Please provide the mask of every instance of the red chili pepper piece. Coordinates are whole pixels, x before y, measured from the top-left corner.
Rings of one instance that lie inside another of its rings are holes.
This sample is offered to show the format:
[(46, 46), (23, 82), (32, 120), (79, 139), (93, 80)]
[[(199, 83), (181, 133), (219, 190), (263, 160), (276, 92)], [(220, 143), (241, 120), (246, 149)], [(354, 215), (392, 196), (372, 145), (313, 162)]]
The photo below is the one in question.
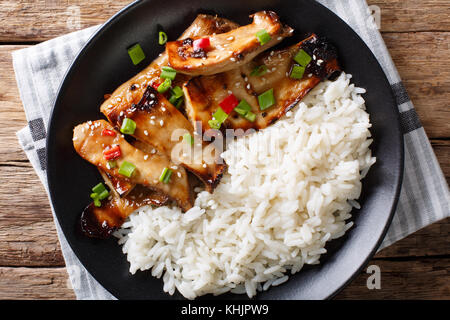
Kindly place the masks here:
[(108, 136), (115, 137), (116, 135), (117, 134), (113, 131), (108, 129), (103, 129), (102, 133), (100, 134), (103, 136)]
[(226, 97), (223, 101), (219, 103), (220, 107), (222, 108), (224, 112), (228, 114), (232, 111), (234, 110), (234, 109), (239, 103), (238, 99), (233, 95), (235, 94), (230, 94), (230, 95)]
[(193, 41), (193, 47), (194, 51), (201, 49), (206, 50), (210, 47), (210, 39), (208, 38), (202, 38)]
[(120, 157), (121, 155), (121, 150), (119, 145), (115, 145), (115, 146), (105, 149), (103, 152), (105, 159), (109, 161), (110, 160), (114, 160)]
[(154, 84), (153, 82), (151, 86), (156, 90), (157, 90), (161, 83), (158, 83), (154, 82)]

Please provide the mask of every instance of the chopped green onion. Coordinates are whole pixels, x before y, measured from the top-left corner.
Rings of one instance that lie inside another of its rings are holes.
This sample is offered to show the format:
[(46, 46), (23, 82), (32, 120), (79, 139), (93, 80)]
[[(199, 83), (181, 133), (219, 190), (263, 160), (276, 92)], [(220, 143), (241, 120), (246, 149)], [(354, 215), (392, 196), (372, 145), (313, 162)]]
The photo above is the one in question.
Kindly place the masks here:
[(169, 183), (171, 175), (172, 175), (172, 170), (166, 167), (167, 168), (164, 168), (160, 176), (159, 181), (165, 183), (165, 184)]
[(300, 50), (296, 55), (294, 58), (294, 62), (295, 61), (302, 66), (305, 67), (309, 64), (312, 59), (311, 56), (302, 49), (300, 49)]
[(98, 199), (98, 195), (99, 197), (98, 193), (91, 193), (90, 197), (93, 199)]
[(221, 123), (219, 121), (215, 120), (209, 120), (208, 122), (209, 126), (213, 129), (215, 129), (219, 130), (221, 125)]
[(175, 106), (177, 108), (179, 108), (184, 101), (184, 100), (185, 99), (182, 98), (178, 99), (178, 100)]
[(97, 207), (101, 207), (101, 201), (97, 198), (95, 198), (94, 201), (94, 205)]
[(100, 200), (104, 200), (105, 199), (109, 196), (109, 192), (106, 190), (104, 191), (98, 195), (98, 199)]
[(218, 121), (220, 123), (222, 123), (227, 119), (228, 115), (220, 106), (213, 115), (214, 119)]
[(159, 43), (160, 45), (164, 45), (167, 42), (168, 38), (167, 34), (165, 32), (161, 31), (159, 33)]
[(188, 144), (193, 145), (194, 145), (194, 139), (190, 133), (187, 133), (183, 135), (184, 142), (185, 140)]
[(169, 101), (170, 103), (178, 108), (181, 104), (183, 99), (182, 98), (184, 94), (182, 90), (179, 86), (177, 86), (172, 89), (171, 90), (171, 95), (169, 99)]
[(136, 65), (140, 63), (141, 61), (145, 59), (145, 55), (140, 45), (139, 44), (135, 44), (135, 45), (128, 49), (128, 53), (134, 65)]
[(297, 65), (294, 65), (291, 71), (290, 77), (294, 79), (302, 79), (305, 72), (305, 67)]
[(172, 95), (174, 95), (177, 99), (182, 97), (184, 94), (182, 88), (178, 86), (175, 86), (171, 91)]
[(177, 73), (175, 69), (172, 68), (167, 66), (164, 66), (160, 69), (162, 70), (160, 76), (160, 78), (174, 80), (176, 76)]
[(121, 164), (121, 165), (118, 171), (118, 173), (122, 175), (127, 177), (131, 177), (136, 168), (132, 163), (125, 161)]
[(254, 122), (256, 118), (256, 114), (252, 113), (254, 112), (248, 111), (246, 115), (244, 116), (245, 118), (246, 119), (251, 122)]
[(271, 37), (265, 29), (262, 29), (256, 33), (256, 36), (261, 45), (263, 45), (267, 43), (271, 40)]
[(258, 96), (258, 103), (259, 101), (260, 110), (264, 110), (270, 107), (275, 104), (275, 100), (273, 92), (273, 89), (270, 89)]
[(116, 167), (117, 165), (115, 161), (108, 161), (107, 164), (108, 167), (109, 165), (109, 169), (112, 169)]
[(136, 128), (136, 124), (132, 119), (126, 118), (125, 118), (122, 123), (122, 125), (120, 131), (121, 133), (126, 134), (130, 134), (130, 135), (134, 134)]
[(234, 110), (239, 114), (239, 115), (244, 116), (251, 110), (251, 107), (246, 100), (241, 100), (240, 102)]
[(163, 83), (162, 83), (158, 86), (157, 90), (159, 93), (163, 93), (170, 89), (172, 83), (171, 79), (167, 78), (166, 78)]
[(261, 76), (265, 74), (268, 70), (268, 67), (265, 65), (262, 65), (255, 67), (251, 73), (250, 72), (250, 76)]
[(92, 191), (97, 194), (100, 194), (107, 189), (105, 187), (103, 184), (103, 183), (100, 183), (98, 184), (92, 188)]
[(175, 104), (179, 101), (178, 100), (175, 95), (173, 95), (169, 98), (169, 102), (173, 105), (177, 105)]

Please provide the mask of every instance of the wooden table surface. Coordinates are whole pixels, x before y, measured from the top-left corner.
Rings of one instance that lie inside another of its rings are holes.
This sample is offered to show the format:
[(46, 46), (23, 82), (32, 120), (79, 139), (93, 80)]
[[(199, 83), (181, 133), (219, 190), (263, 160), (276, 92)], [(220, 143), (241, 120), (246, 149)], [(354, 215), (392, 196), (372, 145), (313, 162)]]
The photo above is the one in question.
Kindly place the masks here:
[[(81, 18), (79, 27), (83, 28), (102, 23), (130, 1), (124, 0), (107, 1), (101, 0), (37, 0), (0, 0), (0, 104), (0, 231), (0, 299), (75, 299), (74, 293), (67, 284), (67, 275), (45, 191), (18, 143), (15, 133), (27, 124), (17, 88), (11, 61), (11, 52), (73, 31), (74, 22), (68, 23), (69, 13), (77, 8), (67, 9), (76, 4), (80, 10)], [(448, 182), (450, 178), (450, 48), (450, 6), (448, 0), (369, 0), (369, 5), (377, 5), (381, 10), (381, 31), (393, 58), (427, 133)], [(420, 230), (377, 254), (370, 263), (380, 266), (381, 272), (381, 290), (369, 290), (366, 285), (368, 274), (364, 271), (345, 289), (336, 298), (341, 299), (450, 299), (450, 218)]]

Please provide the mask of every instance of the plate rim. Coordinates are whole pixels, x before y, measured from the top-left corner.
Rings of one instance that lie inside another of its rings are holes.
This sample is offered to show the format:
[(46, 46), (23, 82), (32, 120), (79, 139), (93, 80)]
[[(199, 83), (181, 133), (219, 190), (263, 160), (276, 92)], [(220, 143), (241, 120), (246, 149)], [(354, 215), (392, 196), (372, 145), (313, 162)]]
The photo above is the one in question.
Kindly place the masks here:
[[(399, 144), (399, 153), (397, 157), (399, 160), (397, 171), (398, 175), (395, 182), (396, 186), (393, 201), (389, 209), (389, 216), (385, 223), (382, 232), (365, 259), (351, 276), (334, 291), (327, 294), (323, 299), (330, 299), (334, 297), (359, 275), (376, 253), (385, 237), (393, 219), (399, 200), (404, 174), (404, 145), (403, 132), (401, 131), (400, 114), (391, 85), (380, 63), (373, 52), (366, 43), (352, 27), (334, 12), (322, 4), (314, 0), (302, 0), (313, 6), (320, 8), (320, 10), (325, 10), (343, 23), (362, 45), (365, 46), (371, 57), (376, 62), (376, 66), (382, 71), (383, 80), (389, 85), (389, 99), (395, 107), (394, 115), (399, 128), (396, 139)], [(105, 22), (99, 26), (97, 30), (92, 34), (83, 46), (78, 52), (66, 71), (58, 88), (55, 100), (52, 106), (48, 122), (48, 126), (46, 140), (46, 161), (46, 175), (50, 202), (56, 218), (55, 222), (59, 225), (59, 215), (56, 211), (54, 204), (55, 195), (54, 194), (53, 175), (50, 169), (50, 153), (53, 148), (50, 142), (52, 135), (54, 124), (54, 114), (62, 98), (62, 93), (66, 90), (69, 85), (69, 79), (88, 50), (93, 43), (98, 40), (110, 25), (118, 20), (129, 11), (143, 2), (150, 2), (153, 0), (135, 0), (118, 11)], [(80, 257), (78, 250), (74, 249), (75, 245), (66, 235), (66, 231), (61, 226), (61, 230), (72, 251), (82, 265), (92, 278), (96, 280), (103, 288), (116, 298), (119, 299), (118, 294), (112, 294), (112, 288), (106, 288), (104, 284), (99, 281), (85, 265), (81, 260), (85, 259)]]

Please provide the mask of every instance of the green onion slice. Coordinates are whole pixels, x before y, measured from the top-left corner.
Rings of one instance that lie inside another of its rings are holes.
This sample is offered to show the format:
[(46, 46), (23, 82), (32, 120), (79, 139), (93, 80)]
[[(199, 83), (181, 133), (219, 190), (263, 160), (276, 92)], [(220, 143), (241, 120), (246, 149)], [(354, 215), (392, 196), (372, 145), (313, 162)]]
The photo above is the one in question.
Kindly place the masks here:
[(99, 197), (98, 193), (91, 193), (90, 196), (92, 199), (98, 199), (98, 195)]
[(94, 205), (97, 207), (101, 207), (101, 201), (97, 198), (95, 198), (94, 201)]
[(170, 178), (172, 174), (173, 171), (170, 169), (166, 167), (165, 167), (162, 172), (160, 176), (159, 181), (164, 183), (166, 184), (170, 182)]
[(268, 90), (262, 94), (258, 96), (258, 100), (260, 108), (260, 110), (264, 110), (274, 105), (275, 104), (275, 100), (273, 90), (273, 88)]
[(178, 100), (175, 95), (171, 95), (169, 99), (169, 102), (173, 105), (177, 105), (175, 104), (179, 101)]
[(136, 168), (132, 163), (125, 161), (121, 164), (121, 165), (118, 171), (118, 173), (129, 178), (131, 177), (134, 172)]
[(244, 116), (251, 110), (251, 107), (246, 100), (241, 100), (239, 104), (238, 104), (234, 110), (235, 110), (239, 115)]
[(168, 38), (167, 34), (163, 31), (160, 31), (159, 34), (159, 43), (160, 45), (164, 45), (167, 42)]
[(161, 71), (160, 78), (174, 80), (176, 76), (177, 72), (172, 68), (167, 66), (163, 66), (161, 69)]
[(190, 133), (187, 133), (183, 135), (183, 137), (184, 141), (185, 141), (190, 145), (194, 145), (194, 139)]
[(213, 129), (219, 130), (220, 129), (221, 123), (219, 121), (215, 120), (209, 120), (208, 122), (209, 126)]
[(213, 115), (214, 119), (218, 121), (220, 124), (224, 122), (228, 117), (228, 115), (220, 106)]
[(93, 193), (100, 194), (104, 191), (106, 191), (106, 189), (104, 185), (102, 184), (104, 183), (100, 183), (98, 184), (92, 188)]
[(269, 68), (265, 65), (262, 65), (255, 67), (251, 73), (250, 72), (250, 76), (261, 76), (267, 73), (268, 69)]
[(163, 93), (170, 89), (172, 83), (171, 79), (167, 78), (166, 78), (163, 83), (162, 83), (158, 86), (157, 90), (159, 93)]
[(128, 53), (134, 65), (136, 65), (140, 63), (141, 61), (145, 59), (145, 55), (140, 45), (138, 44), (136, 44), (134, 45), (128, 49)]
[(183, 97), (184, 94), (182, 88), (178, 86), (175, 86), (171, 91), (172, 95), (176, 97), (177, 99)]
[(132, 119), (126, 118), (125, 118), (122, 123), (122, 125), (120, 131), (121, 133), (126, 134), (130, 134), (130, 135), (134, 134), (136, 128), (136, 124)]
[(178, 99), (178, 100), (175, 106), (177, 108), (179, 108), (184, 101), (184, 100), (185, 99), (182, 98)]
[(305, 67), (310, 63), (312, 59), (311, 56), (302, 49), (301, 48), (294, 58), (294, 62), (295, 61), (301, 66)]
[(251, 122), (254, 122), (256, 118), (256, 114), (252, 113), (254, 112), (248, 111), (246, 115), (244, 116), (245, 118), (246, 119)]
[(109, 196), (109, 192), (106, 190), (104, 191), (98, 195), (98, 199), (100, 200), (104, 200), (105, 199)]
[(302, 79), (305, 72), (305, 67), (297, 65), (294, 65), (291, 71), (290, 77), (294, 79)]
[(263, 45), (267, 43), (271, 40), (271, 37), (265, 29), (262, 29), (256, 33), (256, 36), (261, 45)]

